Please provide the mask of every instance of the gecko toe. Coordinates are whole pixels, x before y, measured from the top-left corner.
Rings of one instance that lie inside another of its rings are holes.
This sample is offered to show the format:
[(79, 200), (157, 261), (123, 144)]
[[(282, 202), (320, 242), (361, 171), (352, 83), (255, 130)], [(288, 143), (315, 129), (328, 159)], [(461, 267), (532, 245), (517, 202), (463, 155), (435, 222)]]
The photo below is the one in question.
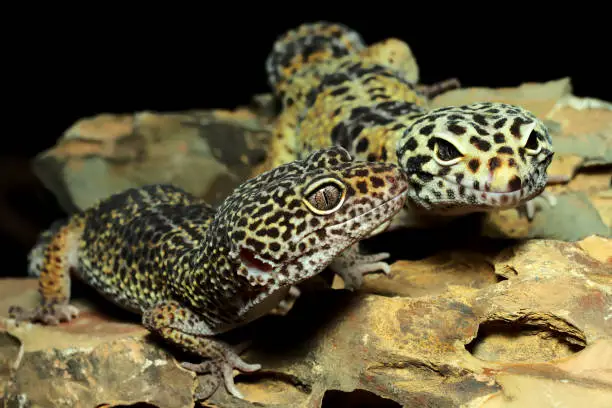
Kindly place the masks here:
[(225, 359), (211, 359), (198, 363), (182, 362), (181, 366), (186, 369), (201, 374), (211, 374), (204, 384), (201, 384), (200, 391), (196, 392), (196, 397), (200, 400), (210, 397), (217, 389), (222, 379), (228, 392), (234, 396), (243, 399), (242, 395), (237, 388), (234, 382), (233, 375), (233, 368), (243, 372), (252, 372), (257, 371), (262, 368), (260, 364), (249, 364), (245, 362), (235, 353), (226, 351), (225, 355)]
[(79, 315), (79, 309), (73, 305), (67, 304), (55, 304), (57, 305), (39, 306), (31, 310), (27, 310), (19, 306), (11, 306), (9, 309), (9, 317), (14, 319), (18, 323), (29, 321), (32, 322), (40, 322), (46, 325), (57, 325), (62, 322), (68, 322)]

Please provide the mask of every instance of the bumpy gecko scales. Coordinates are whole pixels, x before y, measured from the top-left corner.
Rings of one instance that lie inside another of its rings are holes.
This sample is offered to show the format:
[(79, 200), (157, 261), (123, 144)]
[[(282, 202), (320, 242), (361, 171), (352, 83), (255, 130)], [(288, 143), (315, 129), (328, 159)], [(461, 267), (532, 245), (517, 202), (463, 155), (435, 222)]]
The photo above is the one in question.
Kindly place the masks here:
[[(547, 169), (553, 157), (552, 140), (544, 124), (528, 111), (520, 107), (503, 103), (485, 103), (430, 109), (426, 95), (417, 86), (418, 69), (408, 45), (398, 39), (391, 39), (366, 47), (359, 34), (346, 26), (325, 22), (304, 24), (287, 32), (276, 41), (266, 63), (269, 82), (282, 105), (267, 160), (254, 174), (308, 154), (314, 149), (332, 145), (344, 146), (355, 157), (366, 160), (398, 163), (407, 174), (411, 185), (406, 206), (394, 222), (392, 227), (426, 226), (432, 222), (464, 214), (524, 206), (531, 219), (535, 209), (533, 198), (542, 194), (548, 180)], [(553, 196), (543, 195), (554, 205)]]
[[(261, 368), (258, 364), (247, 364), (228, 346), (212, 336), (253, 320), (282, 305), (297, 283), (322, 271), (341, 252), (389, 221), (403, 206), (408, 186), (405, 176), (396, 165), (353, 161), (350, 155), (339, 146), (314, 152), (303, 159), (282, 165), (242, 184), (216, 209), (173, 186), (157, 185), (128, 190), (110, 197), (61, 223), (56, 223), (43, 235), (33, 253), (42, 254), (42, 258), (31, 256), (31, 274), (39, 275), (40, 307), (29, 311), (13, 306), (10, 315), (18, 320), (30, 320), (53, 324), (76, 317), (78, 310), (70, 304), (70, 272), (122, 307), (142, 315), (143, 325), (166, 340), (208, 359), (200, 364), (183, 363), (184, 367), (200, 372), (213, 372), (217, 381), (208, 384), (198, 397), (205, 398), (214, 392), (223, 379), (229, 392), (240, 398), (232, 377), (233, 368), (247, 372)], [(338, 273), (347, 281), (360, 281), (362, 272), (358, 264), (352, 269), (341, 269)], [(366, 255), (359, 259), (367, 263), (372, 260)]]

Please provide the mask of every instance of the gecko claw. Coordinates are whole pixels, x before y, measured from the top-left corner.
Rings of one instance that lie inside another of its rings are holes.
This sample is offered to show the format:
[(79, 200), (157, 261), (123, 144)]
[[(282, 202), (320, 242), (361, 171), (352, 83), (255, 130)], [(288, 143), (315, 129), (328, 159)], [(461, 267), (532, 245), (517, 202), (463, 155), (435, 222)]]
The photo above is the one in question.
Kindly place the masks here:
[(243, 399), (243, 396), (235, 385), (233, 377), (233, 369), (248, 373), (257, 371), (261, 369), (261, 364), (249, 364), (245, 362), (236, 354), (229, 350), (225, 350), (225, 359), (207, 360), (201, 363), (181, 362), (180, 365), (184, 368), (199, 374), (203, 374), (210, 373), (211, 375), (203, 384), (201, 383), (200, 390), (195, 393), (196, 399), (201, 400), (207, 399), (216, 391), (220, 384), (222, 378), (226, 388), (229, 393), (239, 399)]
[(19, 306), (11, 306), (9, 309), (9, 317), (14, 319), (18, 324), (26, 321), (37, 322), (41, 322), (46, 325), (57, 325), (62, 322), (68, 322), (75, 318), (79, 315), (79, 309), (71, 304), (54, 304), (56, 305), (43, 306), (39, 306), (31, 310), (27, 310)]
[(390, 267), (388, 263), (382, 261), (390, 257), (389, 253), (383, 252), (375, 254), (367, 255), (360, 254), (356, 247), (351, 247), (333, 261), (330, 267), (336, 274), (340, 275), (344, 282), (345, 289), (352, 291), (360, 288), (363, 283), (363, 276), (370, 273), (381, 272), (387, 276), (390, 272)]
[(545, 191), (538, 196), (524, 203), (519, 209), (524, 211), (526, 216), (529, 221), (533, 221), (537, 209), (542, 209), (547, 206), (552, 207), (556, 206), (558, 202), (556, 196), (549, 192)]

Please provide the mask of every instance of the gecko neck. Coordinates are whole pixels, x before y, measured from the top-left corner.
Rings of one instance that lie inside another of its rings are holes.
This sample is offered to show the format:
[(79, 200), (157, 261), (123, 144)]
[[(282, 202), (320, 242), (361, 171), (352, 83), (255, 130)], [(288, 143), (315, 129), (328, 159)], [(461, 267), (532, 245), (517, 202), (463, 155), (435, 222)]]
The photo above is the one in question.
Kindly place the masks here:
[[(217, 321), (221, 323), (232, 316), (242, 305), (251, 294), (252, 289), (246, 280), (236, 273), (240, 264), (230, 255), (231, 245), (228, 237), (218, 232), (212, 224), (200, 246), (189, 249), (177, 261), (176, 273), (172, 275), (173, 296), (193, 310), (208, 316), (209, 321)], [(219, 310), (217, 305), (225, 305), (223, 310)]]

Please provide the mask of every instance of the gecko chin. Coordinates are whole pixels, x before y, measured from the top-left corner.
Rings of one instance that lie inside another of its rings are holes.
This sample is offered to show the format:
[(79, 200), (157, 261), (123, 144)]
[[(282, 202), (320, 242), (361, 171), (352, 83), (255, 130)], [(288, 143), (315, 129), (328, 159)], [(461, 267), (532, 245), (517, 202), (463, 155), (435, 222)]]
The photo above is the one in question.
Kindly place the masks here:
[(416, 189), (411, 196), (413, 204), (432, 213), (437, 213), (447, 215), (462, 215), (476, 212), (500, 210), (518, 207), (542, 193), (546, 185), (546, 175), (531, 177), (521, 183), (517, 183), (518, 188), (510, 188), (506, 191), (489, 191), (467, 185), (479, 185), (470, 180), (459, 183), (447, 177), (434, 176), (430, 185), (436, 188), (429, 188), (423, 185)]

